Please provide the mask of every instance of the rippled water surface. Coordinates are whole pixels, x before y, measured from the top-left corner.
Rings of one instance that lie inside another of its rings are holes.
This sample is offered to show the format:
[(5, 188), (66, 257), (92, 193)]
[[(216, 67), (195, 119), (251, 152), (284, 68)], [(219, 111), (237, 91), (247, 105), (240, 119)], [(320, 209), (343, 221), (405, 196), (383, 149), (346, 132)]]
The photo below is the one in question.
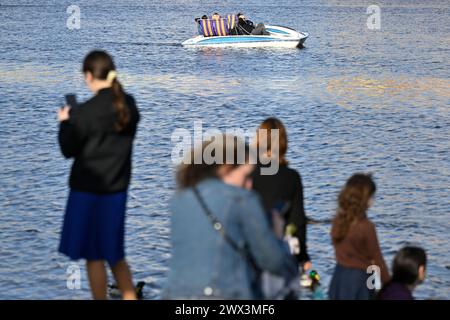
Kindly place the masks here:
[[(57, 127), (54, 110), (62, 104), (64, 93), (76, 92), (80, 99), (89, 97), (80, 73), (81, 59), (92, 48), (104, 48), (114, 55), (121, 80), (129, 92), (135, 95), (143, 116), (136, 142), (127, 225), (127, 253), (136, 280), (146, 280), (145, 298), (157, 299), (165, 278), (170, 251), (167, 201), (174, 189), (170, 134), (176, 128), (192, 128), (194, 120), (202, 120), (205, 127), (254, 129), (265, 117), (275, 115), (287, 124), (290, 141), (289, 159), (292, 166), (302, 172), (305, 188), (305, 203), (308, 215), (316, 219), (327, 219), (333, 214), (337, 192), (348, 176), (355, 171), (374, 172), (379, 191), (370, 215), (377, 225), (379, 237), (386, 260), (390, 262), (396, 250), (407, 242), (418, 243), (427, 249), (429, 256), (428, 279), (416, 292), (418, 298), (450, 298), (450, 206), (449, 202), (450, 170), (449, 132), (450, 120), (450, 6), (447, 0), (381, 0), (381, 31), (368, 30), (366, 9), (370, 2), (326, 0), (236, 1), (77, 1), (81, 9), (81, 30), (66, 29), (66, 9), (70, 1), (3, 1), (0, 6), (0, 283), (0, 298), (77, 299), (90, 297), (82, 265), (82, 290), (67, 290), (65, 271), (70, 262), (56, 251), (68, 189), (67, 180), (70, 163), (61, 157), (56, 141)], [(195, 33), (192, 17), (215, 11), (223, 12), (245, 11), (253, 20), (288, 26), (311, 33), (304, 49), (207, 49), (201, 50), (185, 49), (178, 44)], [(309, 227), (309, 247), (313, 261), (325, 284), (329, 282), (334, 262), (328, 223)]]

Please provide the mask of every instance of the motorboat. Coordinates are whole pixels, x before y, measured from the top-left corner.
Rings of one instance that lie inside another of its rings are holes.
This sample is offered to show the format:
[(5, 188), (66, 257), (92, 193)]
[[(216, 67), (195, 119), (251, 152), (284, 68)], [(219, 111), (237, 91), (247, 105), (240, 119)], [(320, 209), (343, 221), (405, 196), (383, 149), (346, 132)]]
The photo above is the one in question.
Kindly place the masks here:
[(185, 47), (241, 47), (245, 48), (268, 47), (293, 48), (298, 47), (302, 47), (309, 34), (305, 32), (300, 32), (288, 27), (272, 25), (266, 25), (265, 29), (270, 35), (214, 35), (210, 36), (200, 35), (191, 38), (181, 43)]

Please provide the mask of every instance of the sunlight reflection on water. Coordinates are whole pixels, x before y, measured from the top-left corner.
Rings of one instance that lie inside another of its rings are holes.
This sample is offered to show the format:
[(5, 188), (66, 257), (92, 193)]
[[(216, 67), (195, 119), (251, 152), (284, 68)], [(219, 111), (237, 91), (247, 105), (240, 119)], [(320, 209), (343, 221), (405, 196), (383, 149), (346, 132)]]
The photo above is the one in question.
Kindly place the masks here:
[[(254, 129), (264, 117), (275, 115), (285, 121), (289, 136), (289, 162), (302, 173), (307, 214), (316, 219), (329, 219), (334, 212), (337, 192), (348, 176), (355, 171), (369, 171), (374, 173), (378, 189), (375, 205), (369, 212), (376, 224), (382, 248), (388, 263), (399, 247), (409, 242), (419, 243), (427, 249), (430, 258), (427, 281), (415, 291), (418, 298), (450, 298), (450, 224), (448, 194), (450, 183), (450, 82), (448, 53), (450, 49), (449, 8), (447, 1), (381, 1), (383, 15), (382, 30), (375, 32), (367, 31), (365, 10), (370, 1), (304, 1), (284, 0), (268, 3), (252, 0), (245, 3), (228, 0), (217, 2), (170, 1), (166, 2), (124, 0), (107, 6), (101, 0), (80, 3), (85, 14), (80, 31), (65, 30), (65, 8), (63, 4), (49, 1), (23, 1), (23, 5), (3, 5), (0, 14), (4, 28), (0, 50), (0, 155), (0, 270), (1, 298), (62, 299), (84, 299), (90, 297), (85, 276), (80, 291), (68, 290), (65, 285), (67, 259), (56, 252), (67, 193), (67, 178), (70, 162), (64, 161), (57, 146), (55, 110), (64, 103), (64, 93), (76, 92), (80, 101), (89, 98), (80, 70), (82, 57), (92, 48), (104, 48), (113, 54), (123, 86), (135, 96), (142, 115), (134, 151), (134, 167), (129, 199), (126, 237), (127, 253), (136, 280), (149, 281), (144, 293), (147, 299), (158, 298), (165, 279), (170, 250), (167, 202), (174, 190), (170, 135), (177, 128), (191, 129), (195, 120), (203, 119), (205, 127)], [(310, 36), (303, 50), (231, 50), (217, 49), (187, 50), (179, 44), (194, 34), (192, 18), (202, 12), (226, 12), (237, 6), (257, 21), (270, 21), (309, 32)], [(334, 266), (334, 255), (330, 242), (328, 224), (317, 224), (308, 229), (310, 253), (326, 289)], [(174, 22), (162, 27), (161, 20)]]

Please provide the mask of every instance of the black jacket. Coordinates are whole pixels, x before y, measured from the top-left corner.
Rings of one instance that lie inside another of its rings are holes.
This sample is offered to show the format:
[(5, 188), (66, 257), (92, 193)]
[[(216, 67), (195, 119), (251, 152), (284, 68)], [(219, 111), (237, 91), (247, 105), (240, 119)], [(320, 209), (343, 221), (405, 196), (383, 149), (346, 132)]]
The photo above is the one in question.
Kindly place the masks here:
[(237, 28), (239, 36), (240, 35), (250, 35), (251, 33), (255, 28), (253, 22), (249, 20), (239, 19)]
[(280, 165), (278, 172), (274, 175), (261, 175), (261, 165), (257, 165), (252, 175), (253, 181), (253, 189), (257, 191), (262, 197), (263, 204), (266, 212), (270, 213), (277, 203), (281, 201), (290, 203), (290, 208), (286, 214), (286, 224), (293, 223), (297, 228), (295, 235), (300, 241), (300, 253), (297, 257), (298, 262), (302, 263), (310, 260), (307, 250), (306, 239), (306, 234), (307, 220), (304, 209), (303, 188), (301, 177), (297, 171), (290, 168), (286, 165)]
[(132, 96), (126, 94), (126, 102), (129, 109), (130, 121), (127, 127), (121, 132), (117, 132), (115, 125), (117, 118), (112, 102), (112, 93), (111, 88), (101, 90), (92, 98), (83, 104), (73, 108), (70, 113), (70, 119), (60, 123), (59, 134), (59, 142), (62, 153), (67, 158), (75, 158), (70, 175), (70, 188), (79, 191), (98, 193), (107, 193), (125, 191), (128, 187), (131, 174), (131, 165), (132, 145), (139, 119), (139, 113)]

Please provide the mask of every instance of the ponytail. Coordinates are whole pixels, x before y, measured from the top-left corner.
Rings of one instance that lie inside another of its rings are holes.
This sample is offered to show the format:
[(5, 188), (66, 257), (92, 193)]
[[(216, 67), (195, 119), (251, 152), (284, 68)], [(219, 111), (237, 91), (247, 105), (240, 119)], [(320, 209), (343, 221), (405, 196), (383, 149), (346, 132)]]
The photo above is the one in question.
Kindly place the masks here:
[(117, 79), (117, 74), (115, 70), (116, 69), (112, 58), (109, 54), (104, 51), (92, 51), (85, 57), (82, 69), (83, 73), (90, 72), (95, 79), (106, 80), (110, 82), (113, 95), (113, 105), (116, 111), (117, 119), (115, 126), (116, 130), (119, 132), (123, 131), (129, 123), (130, 119), (129, 111), (125, 99), (125, 94), (120, 83)]
[(115, 125), (116, 130), (120, 132), (124, 130), (127, 126), (130, 120), (129, 111), (126, 104), (125, 98), (125, 94), (119, 81), (115, 78), (114, 78), (111, 86), (113, 94), (113, 105), (116, 111), (117, 117), (117, 121)]

